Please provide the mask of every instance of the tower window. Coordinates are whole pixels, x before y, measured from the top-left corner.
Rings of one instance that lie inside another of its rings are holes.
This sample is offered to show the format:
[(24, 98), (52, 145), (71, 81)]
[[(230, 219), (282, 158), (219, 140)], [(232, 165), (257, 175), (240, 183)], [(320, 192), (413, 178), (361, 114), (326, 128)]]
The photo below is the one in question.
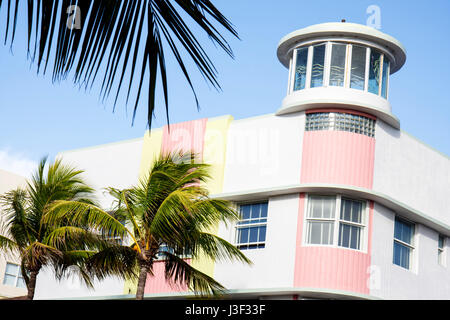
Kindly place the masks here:
[(324, 43), (323, 45), (319, 45), (314, 47), (313, 54), (313, 58), (311, 74), (311, 88), (315, 87), (319, 87), (323, 86), (324, 71), (325, 59), (325, 53), (326, 47)]
[(297, 49), (296, 64), (295, 71), (294, 90), (300, 90), (305, 88), (306, 82), (307, 63), (308, 55), (308, 48), (303, 48), (298, 50)]
[(387, 99), (390, 67), (389, 58), (383, 53), (376, 49), (356, 44), (350, 44), (342, 42), (325, 42), (327, 43), (314, 44), (297, 48), (294, 52), (294, 63), (292, 69), (292, 84), (291, 90), (296, 91), (311, 88), (327, 86), (350, 88), (369, 92)]
[(330, 73), (329, 86), (337, 86), (344, 87), (345, 73), (346, 50), (347, 46), (344, 44), (332, 44), (332, 51), (331, 58)]

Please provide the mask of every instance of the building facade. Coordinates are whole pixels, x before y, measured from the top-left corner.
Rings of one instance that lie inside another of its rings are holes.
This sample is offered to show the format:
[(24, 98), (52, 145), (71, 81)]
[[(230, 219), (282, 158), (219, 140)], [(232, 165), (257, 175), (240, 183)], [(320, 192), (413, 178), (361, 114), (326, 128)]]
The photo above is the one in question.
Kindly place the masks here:
[[(20, 271), (20, 261), (16, 255), (11, 253), (6, 254), (2, 252), (0, 254), (0, 299), (24, 296), (27, 294), (26, 286)], [(0, 169), (0, 194), (3, 194), (17, 188), (25, 186), (26, 180), (25, 178), (16, 174)], [(1, 207), (0, 208), (0, 228), (4, 226), (6, 220)]]
[[(401, 130), (399, 119), (393, 114), (389, 99), (389, 78), (402, 68), (406, 60), (406, 51), (400, 42), (390, 36), (370, 27), (351, 23), (325, 23), (298, 30), (284, 37), (279, 44), (277, 54), (280, 61), (289, 71), (287, 94), (276, 113), (236, 121), (229, 116), (180, 123), (147, 132), (143, 138), (60, 153), (65, 162), (86, 170), (87, 181), (97, 189), (106, 209), (112, 201), (101, 193), (102, 188), (111, 186), (123, 188), (133, 185), (147, 172), (152, 162), (159, 154), (174, 150), (194, 150), (203, 161), (212, 165), (212, 180), (207, 184), (212, 196), (233, 201), (242, 215), (242, 220), (230, 226), (218, 225), (214, 232), (239, 247), (253, 262), (252, 266), (229, 262), (192, 261), (191, 263), (223, 284), (232, 298), (285, 299), (320, 298), (343, 299), (450, 299), (449, 241), (450, 229), (450, 162), (448, 157), (427, 146)], [(132, 298), (136, 285), (112, 279), (97, 284), (95, 291), (89, 291), (74, 278), (57, 284), (50, 273), (43, 272), (38, 278), (36, 298)], [(155, 276), (148, 279), (146, 293), (147, 298), (180, 298), (190, 294), (185, 288), (169, 286), (162, 275), (162, 263), (155, 262)]]

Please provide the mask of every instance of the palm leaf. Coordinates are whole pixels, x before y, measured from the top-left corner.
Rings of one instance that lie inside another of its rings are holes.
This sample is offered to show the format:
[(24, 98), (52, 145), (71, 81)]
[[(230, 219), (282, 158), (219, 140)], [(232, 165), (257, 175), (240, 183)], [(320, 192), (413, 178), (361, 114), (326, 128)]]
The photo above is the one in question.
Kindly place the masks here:
[[(186, 59), (191, 60), (205, 80), (215, 88), (220, 89), (216, 68), (198, 39), (199, 35), (206, 35), (216, 46), (233, 58), (233, 54), (229, 45), (217, 27), (237, 38), (239, 37), (231, 24), (209, 0), (56, 0), (50, 1), (28, 0), (26, 6), (28, 43), (27, 50), (31, 60), (36, 63), (38, 72), (46, 73), (49, 63), (53, 65), (52, 81), (66, 80), (72, 71), (74, 83), (87, 89), (98, 83), (100, 89), (100, 95), (107, 98), (114, 87), (116, 91), (114, 105), (114, 109), (123, 86), (124, 79), (128, 76), (127, 104), (135, 81), (137, 81), (132, 121), (134, 122), (143, 87), (144, 81), (148, 81), (147, 124), (151, 127), (153, 114), (156, 105), (157, 81), (160, 76), (167, 121), (169, 121), (169, 95), (166, 62), (167, 51), (172, 54), (194, 95), (195, 103), (199, 109), (199, 102), (186, 63)], [(19, 12), (19, 0), (8, 0), (6, 18), (5, 45), (10, 38), (11, 46), (14, 41), (17, 22), (21, 16)], [(66, 10), (72, 6), (77, 6), (72, 15), (80, 14), (82, 19), (80, 29), (73, 28)], [(199, 30), (197, 35), (190, 30), (194, 27)], [(34, 51), (31, 49), (34, 41)]]
[(165, 279), (170, 283), (186, 284), (190, 290), (197, 294), (204, 295), (211, 294), (218, 295), (223, 293), (225, 289), (221, 284), (209, 276), (193, 267), (182, 258), (168, 252), (163, 252), (165, 267)]

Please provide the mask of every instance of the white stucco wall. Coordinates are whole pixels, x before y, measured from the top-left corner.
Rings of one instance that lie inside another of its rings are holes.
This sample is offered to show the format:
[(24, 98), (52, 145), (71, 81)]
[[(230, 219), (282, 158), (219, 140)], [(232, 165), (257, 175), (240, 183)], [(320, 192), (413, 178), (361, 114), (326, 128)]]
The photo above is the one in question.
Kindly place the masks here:
[(371, 274), (372, 278), (372, 286), (370, 294), (377, 297), (385, 299), (450, 299), (450, 285), (449, 252), (450, 248), (447, 240), (445, 249), (446, 257), (446, 266), (441, 266), (438, 262), (438, 233), (422, 225), (416, 224), (415, 231), (415, 247), (412, 262), (412, 270), (407, 270), (397, 265), (393, 264), (393, 244), (395, 213), (379, 204), (375, 203), (373, 225), (372, 258), (371, 262), (372, 266)]
[(224, 193), (296, 184), (300, 182), (301, 155), (305, 117), (303, 112), (282, 116), (268, 115), (235, 121), (231, 123), (228, 133), (227, 147), (223, 189)]
[[(239, 289), (243, 290), (247, 289), (264, 288), (287, 288), (293, 286), (294, 278), (295, 256), (299, 195), (295, 194), (292, 195), (278, 196), (269, 199), (266, 238), (266, 245), (264, 249), (246, 250), (242, 251), (254, 264), (250, 266), (235, 262), (222, 262), (216, 264), (213, 277), (228, 289)], [(233, 226), (226, 227), (222, 224), (219, 229), (219, 236), (234, 244), (235, 236), (235, 230)]]
[(120, 188), (126, 188), (137, 184), (139, 173), (143, 143), (143, 138), (97, 146), (89, 148), (71, 151), (63, 152), (56, 156), (63, 158), (63, 163), (74, 166), (85, 171), (84, 177), (88, 184), (97, 190), (97, 196), (102, 206), (109, 206), (111, 201), (109, 197), (104, 195), (104, 188), (111, 187)]
[(374, 175), (373, 190), (382, 193), (448, 225), (450, 224), (450, 159), (405, 133), (394, 129), (381, 121), (377, 121)]

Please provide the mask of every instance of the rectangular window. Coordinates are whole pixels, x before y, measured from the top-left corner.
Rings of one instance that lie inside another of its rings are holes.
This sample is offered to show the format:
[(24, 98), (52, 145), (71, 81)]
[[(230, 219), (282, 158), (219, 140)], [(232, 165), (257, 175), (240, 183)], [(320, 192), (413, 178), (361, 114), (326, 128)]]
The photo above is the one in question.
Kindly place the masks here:
[(439, 235), (438, 244), (438, 263), (443, 266), (445, 266), (445, 238), (443, 235)]
[(308, 200), (307, 230), (307, 243), (311, 244), (328, 245), (333, 244), (334, 234), (335, 196), (310, 196)]
[(377, 95), (379, 94), (380, 83), (381, 77), (380, 78), (381, 66), (381, 54), (375, 50), (371, 49), (370, 57), (369, 72), (369, 80), (368, 91)]
[(414, 242), (413, 244), (414, 236), (414, 232), (415, 228), (414, 224), (397, 217), (396, 217), (395, 221), (394, 232), (394, 246), (393, 263), (402, 267), (406, 269), (410, 269), (411, 265), (412, 255), (414, 248)]
[(306, 217), (306, 243), (314, 245), (332, 245), (359, 250), (363, 248), (363, 241), (365, 226), (365, 221), (366, 203), (362, 201), (350, 199), (339, 196), (309, 196), (308, 201)]
[(350, 87), (355, 89), (364, 90), (365, 86), (364, 87), (365, 82), (366, 66), (366, 56), (367, 50), (365, 47), (355, 46), (355, 44), (352, 48), (351, 76), (350, 81)]
[(365, 210), (365, 202), (353, 200), (349, 199), (343, 198), (341, 200), (340, 224), (339, 233), (339, 246), (360, 250), (361, 248), (361, 239), (362, 231), (364, 227), (363, 222), (363, 214)]
[(302, 48), (297, 50), (296, 62), (295, 71), (294, 87), (294, 91), (303, 89), (305, 88), (306, 80), (307, 65), (308, 53), (308, 48)]
[(325, 44), (321, 45), (315, 46), (313, 48), (313, 58), (311, 76), (311, 84), (310, 86), (311, 88), (324, 86), (323, 85), (324, 71), (325, 55), (325, 51), (326, 45)]
[(236, 229), (236, 243), (238, 248), (242, 250), (247, 249), (251, 249), (264, 248), (266, 236), (268, 205), (267, 201), (262, 203), (250, 204), (241, 205), (239, 208), (241, 219), (237, 224)]
[(329, 86), (337, 86), (344, 87), (345, 74), (346, 46), (347, 45), (341, 44), (333, 44), (332, 47), (331, 62), (330, 69), (330, 73)]
[(20, 266), (16, 264), (11, 263), (7, 263), (3, 282), (4, 285), (12, 286), (20, 288), (26, 288), (26, 285), (21, 273)]

